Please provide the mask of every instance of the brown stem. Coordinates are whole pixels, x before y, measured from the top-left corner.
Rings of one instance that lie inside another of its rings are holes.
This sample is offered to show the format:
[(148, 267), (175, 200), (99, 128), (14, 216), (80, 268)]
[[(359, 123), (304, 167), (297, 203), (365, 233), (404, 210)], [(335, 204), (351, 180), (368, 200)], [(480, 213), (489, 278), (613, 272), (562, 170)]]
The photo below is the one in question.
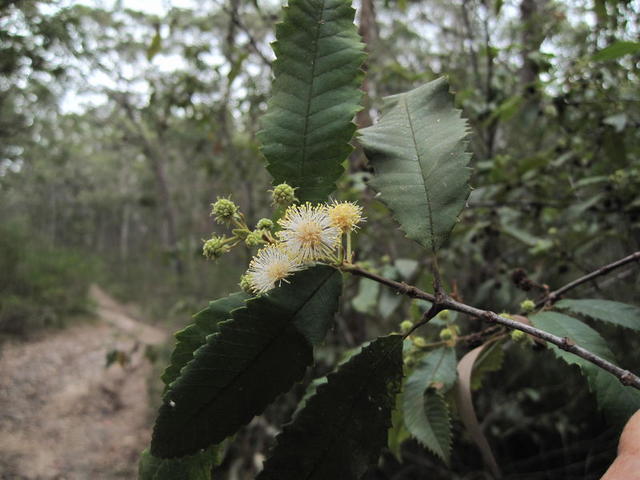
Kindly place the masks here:
[(552, 304), (558, 300), (564, 293), (599, 276), (605, 275), (613, 270), (630, 263), (634, 261), (640, 262), (640, 251), (638, 251), (628, 256), (606, 265), (586, 275), (575, 280), (556, 290), (551, 292), (543, 299), (537, 302), (536, 308)]
[[(623, 369), (576, 344), (570, 339), (557, 336), (531, 326), (499, 315), (493, 312), (476, 308), (454, 300), (448, 296), (438, 300), (434, 295), (423, 291), (414, 286), (392, 280), (365, 270), (358, 266), (350, 264), (343, 264), (342, 270), (357, 276), (365, 277), (387, 286), (408, 297), (426, 300), (436, 305), (439, 310), (448, 309), (471, 315), (489, 322), (502, 325), (512, 329), (519, 330), (546, 341), (555, 345), (561, 349), (574, 354), (594, 364), (616, 376), (623, 384), (640, 390), (640, 378), (627, 370)], [(625, 264), (640, 257), (640, 251), (628, 257)], [(420, 322), (412, 330), (426, 323), (431, 317)], [(426, 318), (432, 313), (433, 307), (427, 313)]]

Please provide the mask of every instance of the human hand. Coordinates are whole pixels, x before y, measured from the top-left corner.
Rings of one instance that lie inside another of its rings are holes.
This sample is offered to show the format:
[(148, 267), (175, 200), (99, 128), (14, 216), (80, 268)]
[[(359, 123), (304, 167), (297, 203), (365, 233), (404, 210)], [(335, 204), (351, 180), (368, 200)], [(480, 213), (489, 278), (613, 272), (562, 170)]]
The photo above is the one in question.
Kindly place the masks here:
[(618, 448), (618, 455), (610, 467), (605, 473), (601, 480), (640, 480), (640, 409), (628, 421), (621, 435)]

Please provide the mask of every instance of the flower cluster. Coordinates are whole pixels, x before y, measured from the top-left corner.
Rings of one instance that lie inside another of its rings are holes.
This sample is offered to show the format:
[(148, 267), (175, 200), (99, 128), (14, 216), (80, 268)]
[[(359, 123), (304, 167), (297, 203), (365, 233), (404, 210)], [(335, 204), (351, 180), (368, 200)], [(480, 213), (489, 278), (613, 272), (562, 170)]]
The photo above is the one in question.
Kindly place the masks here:
[[(317, 261), (340, 263), (345, 260), (351, 261), (350, 242), (350, 234), (363, 219), (361, 207), (349, 202), (334, 202), (330, 205), (324, 204), (313, 205), (309, 203), (289, 206), (278, 223), (281, 229), (276, 233), (275, 241), (260, 250), (250, 263), (245, 283), (253, 293), (264, 293), (278, 285), (293, 273), (302, 269), (308, 264)], [(344, 233), (347, 237), (347, 251), (343, 252), (342, 237)]]
[(334, 202), (327, 204), (297, 204), (298, 200), (295, 195), (295, 188), (283, 182), (272, 189), (272, 202), (281, 218), (276, 221), (269, 218), (261, 218), (252, 230), (248, 225), (241, 210), (231, 199), (218, 197), (211, 205), (211, 214), (218, 223), (226, 225), (231, 231), (232, 237), (214, 235), (203, 243), (203, 255), (209, 259), (216, 260), (237, 246), (243, 244), (250, 248), (259, 248), (240, 284), (243, 290), (257, 294), (267, 292), (284, 281), (293, 273), (303, 269), (308, 265), (318, 261), (336, 265), (352, 262), (351, 241), (351, 234), (363, 220), (361, 207), (352, 202)]

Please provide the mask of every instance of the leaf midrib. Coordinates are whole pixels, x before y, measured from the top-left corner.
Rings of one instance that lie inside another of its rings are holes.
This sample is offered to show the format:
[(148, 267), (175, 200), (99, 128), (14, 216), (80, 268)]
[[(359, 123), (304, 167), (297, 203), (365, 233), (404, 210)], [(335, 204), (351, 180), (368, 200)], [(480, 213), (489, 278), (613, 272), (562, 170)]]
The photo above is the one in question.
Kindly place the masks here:
[[(424, 389), (421, 390), (422, 394), (421, 397), (424, 398), (424, 395), (431, 383), (435, 382), (436, 375), (442, 364), (447, 353), (445, 349), (441, 350), (442, 354), (439, 359), (435, 366), (432, 370), (431, 375), (429, 376), (427, 384)], [(438, 438), (438, 436), (434, 434), (434, 437), (441, 451), (442, 457), (443, 458), (446, 456)], [(427, 416), (425, 411), (424, 416), (427, 420), (426, 422), (430, 429), (433, 434), (434, 429)]]
[(426, 390), (430, 384), (434, 382), (434, 378), (436, 378), (436, 374), (440, 368), (442, 364), (447, 353), (447, 351), (443, 349), (441, 351), (442, 353), (435, 367), (432, 372), (432, 376), (431, 374), (429, 383), (425, 389), (423, 390)]
[(425, 172), (422, 165), (423, 159), (418, 148), (418, 146), (412, 119), (407, 100), (408, 95), (402, 95), (402, 102), (406, 113), (411, 134), (412, 144), (415, 151), (421, 175), (423, 180), (422, 184), (427, 200), (428, 218), (429, 224), (430, 242), (432, 250), (435, 254), (434, 225), (430, 194), (426, 186), (427, 180), (425, 177)]
[[(440, 440), (438, 433), (436, 431), (436, 426), (441, 427), (442, 423), (435, 424), (431, 420), (427, 415), (425, 407), (425, 416), (428, 420), (429, 429), (435, 441), (438, 448), (439, 452), (436, 452), (434, 448), (425, 445), (425, 447), (433, 451), (437, 455), (439, 455), (444, 461), (448, 456), (449, 458), (448, 451), (451, 445), (451, 431), (446, 432), (448, 438), (444, 440), (447, 442), (443, 445)], [(440, 394), (437, 392), (432, 392), (428, 394), (438, 398), (439, 401), (444, 401)], [(450, 423), (450, 417), (446, 419)]]
[(315, 20), (318, 26), (316, 30), (314, 45), (313, 58), (311, 72), (311, 81), (309, 85), (307, 99), (305, 107), (303, 138), (302, 152), (302, 160), (300, 163), (299, 174), (300, 178), (304, 178), (304, 174), (306, 159), (306, 155), (308, 139), (308, 134), (307, 136), (310, 120), (309, 115), (314, 85), (316, 78), (315, 73), (318, 59), (319, 41), (321, 28), (324, 23), (324, 19), (326, 0), (323, 0), (321, 5), (319, 19)]

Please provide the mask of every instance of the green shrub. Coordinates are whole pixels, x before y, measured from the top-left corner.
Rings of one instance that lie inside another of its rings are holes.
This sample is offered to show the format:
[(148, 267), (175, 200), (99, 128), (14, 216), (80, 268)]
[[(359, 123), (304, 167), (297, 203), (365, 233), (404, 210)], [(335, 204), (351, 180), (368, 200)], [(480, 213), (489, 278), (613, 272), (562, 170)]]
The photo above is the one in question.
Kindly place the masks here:
[(34, 238), (23, 228), (17, 224), (0, 225), (0, 333), (9, 334), (26, 334), (44, 327), (64, 327), (69, 319), (89, 310), (87, 290), (96, 269), (96, 260), (66, 250), (45, 245)]

